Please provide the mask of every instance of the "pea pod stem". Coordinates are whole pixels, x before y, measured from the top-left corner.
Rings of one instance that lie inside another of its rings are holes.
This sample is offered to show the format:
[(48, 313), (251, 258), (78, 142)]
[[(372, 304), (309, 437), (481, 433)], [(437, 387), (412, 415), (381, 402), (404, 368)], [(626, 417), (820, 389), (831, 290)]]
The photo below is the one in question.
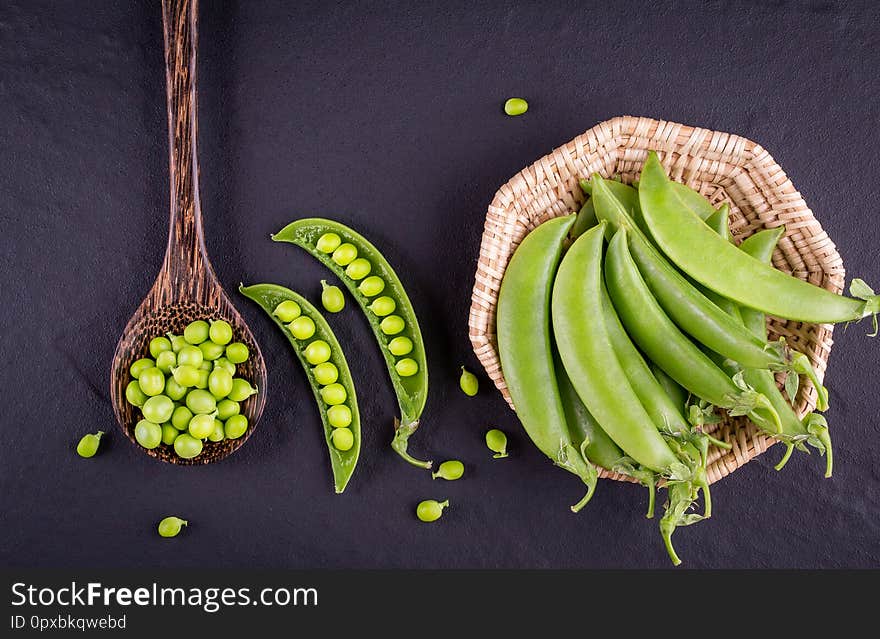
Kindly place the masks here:
[(395, 417), (394, 420), (394, 435), (391, 444), (392, 449), (402, 458), (412, 465), (421, 468), (428, 469), (432, 468), (433, 462), (429, 460), (425, 461), (414, 458), (408, 452), (408, 442), (409, 438), (416, 430), (419, 424), (419, 420), (404, 422)]

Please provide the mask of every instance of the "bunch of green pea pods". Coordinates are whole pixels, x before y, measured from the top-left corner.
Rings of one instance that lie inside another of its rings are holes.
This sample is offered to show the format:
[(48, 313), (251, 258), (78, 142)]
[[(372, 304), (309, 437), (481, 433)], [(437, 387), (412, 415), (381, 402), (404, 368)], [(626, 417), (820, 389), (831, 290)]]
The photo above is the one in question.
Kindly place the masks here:
[[(814, 388), (816, 411), (827, 409), (828, 396), (808, 358), (781, 341), (768, 341), (765, 315), (813, 323), (852, 322), (871, 315), (876, 333), (880, 297), (861, 280), (853, 280), (849, 297), (838, 295), (772, 268), (770, 258), (784, 227), (760, 231), (738, 246), (730, 240), (727, 205), (717, 210), (698, 192), (669, 179), (656, 153), (651, 152), (634, 187), (596, 174), (580, 183), (589, 198), (578, 214), (548, 220), (524, 237), (507, 266), (500, 289), (497, 312), (498, 348), (503, 372), (516, 412), (532, 442), (556, 464), (579, 477), (588, 488), (585, 497), (571, 508), (578, 512), (596, 489), (599, 468), (627, 475), (649, 488), (648, 518), (654, 516), (655, 486), (662, 482), (668, 490), (665, 514), (660, 520), (661, 536), (673, 564), (681, 563), (671, 541), (675, 529), (710, 517), (712, 504), (706, 470), (709, 447), (730, 448), (731, 444), (707, 434), (705, 426), (719, 420), (716, 410), (747, 417), (763, 431), (786, 445), (780, 469), (794, 451), (811, 446), (826, 457), (826, 476), (832, 475), (833, 457), (827, 422), (818, 411), (799, 418), (791, 406), (803, 375)], [(784, 389), (777, 387), (775, 374), (785, 373)], [(694, 511), (702, 494), (702, 511)]]

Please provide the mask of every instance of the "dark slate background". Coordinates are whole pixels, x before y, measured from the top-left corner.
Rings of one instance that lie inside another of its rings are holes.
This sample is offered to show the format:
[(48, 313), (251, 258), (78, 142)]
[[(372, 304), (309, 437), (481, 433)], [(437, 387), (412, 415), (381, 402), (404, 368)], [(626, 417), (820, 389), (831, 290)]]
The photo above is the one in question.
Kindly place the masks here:
[[(119, 333), (153, 281), (166, 243), (168, 186), (161, 20), (159, 2), (50, 2), (0, 1), (0, 215), (2, 219), (2, 445), (0, 449), (0, 564), (10, 567), (220, 566), (295, 567), (668, 567), (656, 523), (643, 520), (643, 489), (603, 482), (590, 507), (576, 517), (567, 508), (582, 495), (579, 481), (555, 469), (536, 451), (485, 377), (478, 398), (466, 399), (457, 388), (458, 365), (477, 366), (467, 338), (467, 312), (484, 213), (496, 189), (519, 169), (600, 121), (621, 114), (645, 115), (739, 133), (760, 142), (779, 160), (838, 246), (850, 273), (880, 283), (877, 230), (880, 13), (875, 3), (765, 2), (322, 3), (203, 1), (200, 38), (200, 135), (202, 195), (207, 241), (219, 277), (230, 292), (240, 282), (277, 281), (316, 297), (324, 271), (303, 252), (269, 242), (268, 235), (299, 215), (327, 215), (355, 225), (383, 249), (406, 282), (425, 331), (433, 383), (422, 428), (412, 441), (414, 453), (465, 461), (466, 478), (443, 484), (401, 462), (387, 446), (396, 405), (365, 321), (352, 306), (331, 321), (347, 349), (361, 400), (366, 435), (360, 466), (345, 495), (334, 496), (316, 408), (287, 344), (255, 306), (233, 294), (261, 343), (270, 374), (270, 397), (259, 429), (238, 455), (203, 469), (171, 467), (147, 458), (119, 434), (108, 400), (108, 368)], [(822, 461), (798, 455), (781, 474), (772, 470), (777, 448), (714, 486), (715, 517), (676, 534), (677, 546), (688, 567), (866, 567), (880, 564), (880, 464), (877, 453), (877, 344), (862, 325), (839, 331), (828, 375), (837, 463), (834, 479), (822, 480)], [(512, 458), (493, 462), (481, 440), (490, 424), (511, 433)], [(437, 525), (421, 525), (412, 514), (417, 501), (449, 497), (453, 506)], [(156, 521), (173, 512), (193, 522), (182, 537), (164, 541), (155, 534)], [(82, 461), (72, 450), (83, 432), (108, 431), (99, 457)], [(511, 95), (527, 96), (532, 108), (523, 118), (506, 118), (500, 104)]]

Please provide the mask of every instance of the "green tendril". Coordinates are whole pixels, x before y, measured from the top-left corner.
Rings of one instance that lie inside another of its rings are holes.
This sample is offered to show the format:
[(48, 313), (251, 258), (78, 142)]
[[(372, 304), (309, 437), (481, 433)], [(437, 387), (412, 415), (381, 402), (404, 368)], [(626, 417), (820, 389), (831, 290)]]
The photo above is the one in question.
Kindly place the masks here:
[(865, 308), (862, 317), (872, 316), (872, 332), (867, 335), (870, 337), (876, 337), (880, 331), (878, 327), (878, 313), (880, 313), (880, 295), (875, 294), (875, 292), (863, 279), (855, 278), (850, 285), (850, 294), (854, 297), (861, 299), (865, 301)]
[(816, 372), (807, 356), (799, 352), (793, 352), (792, 366), (791, 370), (797, 374), (806, 376), (812, 382), (817, 394), (817, 401), (816, 405), (818, 410), (823, 411), (828, 410), (828, 395), (827, 390), (820, 381)]
[(775, 471), (780, 471), (788, 462), (792, 455), (795, 445), (792, 443), (786, 443), (786, 448), (785, 452), (783, 456), (780, 460), (774, 467)]

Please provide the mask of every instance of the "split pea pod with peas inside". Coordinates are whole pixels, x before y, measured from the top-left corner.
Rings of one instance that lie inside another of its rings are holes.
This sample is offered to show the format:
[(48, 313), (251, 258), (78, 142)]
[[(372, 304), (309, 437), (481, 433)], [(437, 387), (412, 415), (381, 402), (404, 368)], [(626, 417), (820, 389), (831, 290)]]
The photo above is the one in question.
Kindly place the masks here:
[[(258, 304), (275, 323), (288, 339), (308, 378), (322, 421), (326, 443), (330, 457), (336, 493), (342, 493), (356, 468), (361, 444), (361, 427), (355, 388), (343, 350), (326, 320), (317, 308), (300, 295), (286, 288), (273, 284), (256, 284), (251, 286), (240, 285), (241, 293)], [(324, 242), (324, 246), (332, 246), (337, 242), (331, 239)], [(293, 316), (292, 322), (285, 321)]]
[(338, 222), (320, 218), (307, 218), (294, 221), (272, 236), (273, 241), (292, 243), (302, 248), (332, 271), (345, 286), (356, 301), (367, 319), (381, 350), (400, 408), (400, 419), (396, 420), (392, 448), (406, 461), (419, 467), (430, 468), (431, 462), (418, 460), (408, 453), (408, 440), (418, 427), (427, 398), (428, 380), (424, 343), (413, 306), (397, 274), (380, 251), (356, 231)]

